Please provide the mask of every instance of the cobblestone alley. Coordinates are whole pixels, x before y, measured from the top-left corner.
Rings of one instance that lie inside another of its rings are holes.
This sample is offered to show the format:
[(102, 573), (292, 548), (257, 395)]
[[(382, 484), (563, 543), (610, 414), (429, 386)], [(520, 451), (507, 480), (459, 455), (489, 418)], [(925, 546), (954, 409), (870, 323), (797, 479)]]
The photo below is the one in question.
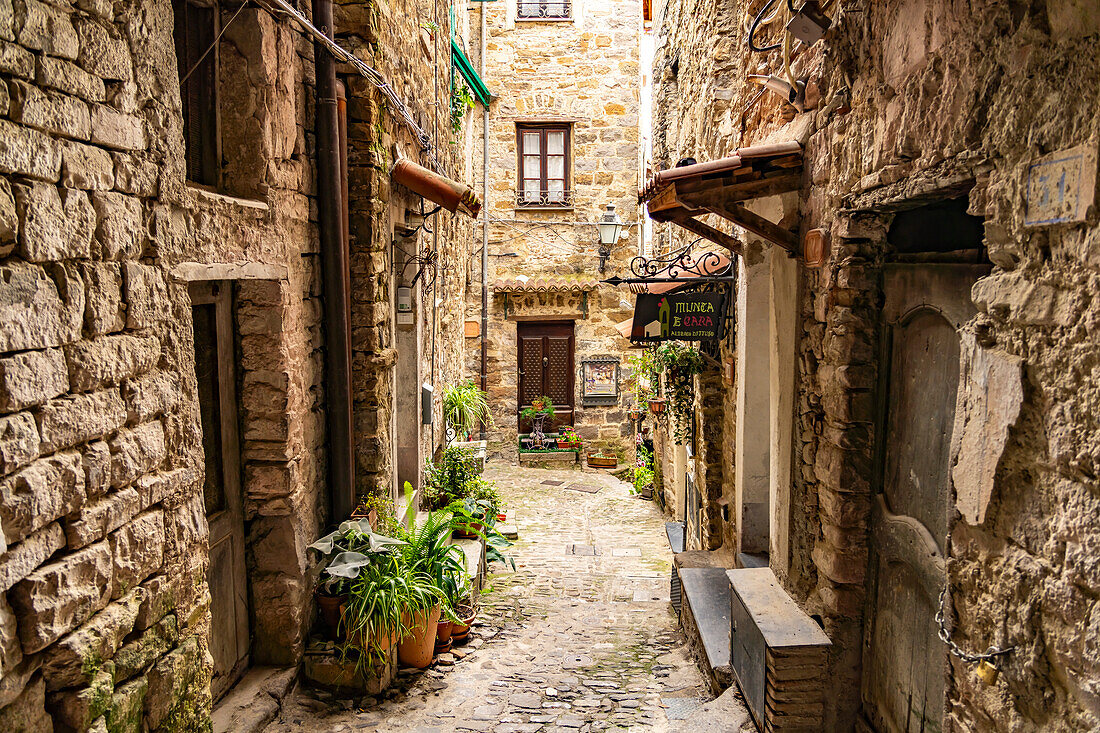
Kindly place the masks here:
[(424, 673), (404, 673), (381, 700), (340, 701), (325, 693), (301, 687), (286, 699), (278, 719), (267, 728), (267, 733), (298, 731), (496, 731), (501, 732), (643, 730), (755, 730), (739, 701), (722, 699), (723, 710), (713, 712), (710, 693), (692, 658), (669, 602), (670, 553), (663, 531), (663, 519), (655, 504), (629, 496), (629, 486), (604, 473), (489, 466), (485, 476), (497, 482), (508, 503), (508, 519), (518, 527), (519, 537), (511, 551), (518, 569), (515, 573), (494, 565), (482, 596), (481, 622), (468, 644), (441, 658)]

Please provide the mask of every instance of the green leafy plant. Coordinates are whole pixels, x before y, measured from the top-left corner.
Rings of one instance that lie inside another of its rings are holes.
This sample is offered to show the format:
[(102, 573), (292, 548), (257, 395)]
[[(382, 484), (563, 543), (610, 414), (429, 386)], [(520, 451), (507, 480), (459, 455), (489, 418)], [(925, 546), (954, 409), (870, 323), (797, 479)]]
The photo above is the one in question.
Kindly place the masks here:
[(658, 380), (658, 373), (656, 367), (654, 351), (650, 349), (643, 349), (629, 355), (628, 360), (631, 370), (629, 385), (634, 398), (635, 408), (639, 410), (644, 410), (648, 400), (656, 396), (655, 388)]
[(540, 418), (545, 419), (552, 419), (555, 415), (554, 406), (550, 398), (546, 396), (542, 396), (534, 399), (530, 406), (523, 408), (520, 413), (521, 418), (533, 420)]
[(632, 485), (631, 494), (640, 493), (653, 486), (654, 480), (653, 457), (652, 452), (647, 449), (639, 440), (636, 445), (636, 458), (632, 474)]
[(699, 352), (679, 342), (671, 341), (663, 344), (658, 348), (655, 357), (656, 364), (665, 374), (669, 403), (669, 409), (672, 417), (674, 438), (677, 444), (683, 444), (687, 436), (694, 405), (694, 376), (703, 370), (703, 359)]
[(466, 495), (467, 487), (477, 477), (477, 462), (473, 449), (457, 446), (448, 446), (442, 453), (438, 461), (428, 460), (425, 465), (426, 473), (425, 499), (428, 509), (439, 509)]
[(453, 133), (457, 135), (462, 129), (463, 120), (468, 111), (473, 108), (475, 101), (473, 94), (463, 81), (456, 77), (455, 81), (452, 87), (450, 105), (450, 120)]
[(374, 532), (365, 518), (360, 520), (351, 520), (341, 523), (336, 530), (322, 537), (307, 547), (320, 553), (321, 561), (315, 566), (313, 576), (322, 595), (339, 596), (348, 593), (351, 583), (362, 569), (371, 563), (372, 555), (384, 552), (402, 542)]
[(486, 393), (478, 388), (472, 380), (458, 385), (451, 386), (444, 389), (442, 397), (444, 415), (446, 419), (459, 435), (470, 436), (481, 422), (489, 427), (493, 427), (493, 421), (489, 409)]
[(459, 523), (459, 527), (462, 531), (474, 534), (486, 541), (486, 562), (497, 561), (515, 570), (514, 560), (503, 553), (503, 549), (513, 545), (496, 529), (497, 517), (495, 512), (487, 511), (490, 507), (489, 503), (485, 500), (466, 499), (455, 503), (447, 507)]

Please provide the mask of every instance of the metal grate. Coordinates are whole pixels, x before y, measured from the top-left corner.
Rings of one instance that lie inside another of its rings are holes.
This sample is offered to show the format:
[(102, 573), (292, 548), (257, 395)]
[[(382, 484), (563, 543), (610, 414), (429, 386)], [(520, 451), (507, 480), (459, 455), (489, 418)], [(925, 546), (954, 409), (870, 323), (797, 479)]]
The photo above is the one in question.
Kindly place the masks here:
[(670, 601), (677, 614), (680, 613), (682, 602), (682, 587), (681, 582), (675, 567), (671, 569), (670, 588)]
[(531, 207), (572, 207), (574, 203), (574, 191), (564, 190), (542, 191), (529, 189), (516, 191), (515, 204), (518, 208)]
[(556, 18), (571, 18), (571, 0), (518, 0), (517, 17), (521, 19)]

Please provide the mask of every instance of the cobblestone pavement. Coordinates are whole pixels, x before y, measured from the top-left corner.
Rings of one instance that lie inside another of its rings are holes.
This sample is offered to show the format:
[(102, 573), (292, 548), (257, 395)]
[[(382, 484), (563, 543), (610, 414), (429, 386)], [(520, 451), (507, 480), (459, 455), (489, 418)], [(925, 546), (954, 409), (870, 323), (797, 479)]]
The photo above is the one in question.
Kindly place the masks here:
[[(520, 533), (510, 552), (516, 560), (516, 572), (494, 565), (481, 598), (481, 626), (475, 626), (470, 643), (441, 658), (426, 671), (402, 671), (396, 684), (378, 699), (338, 700), (323, 692), (301, 687), (288, 698), (267, 733), (298, 731), (492, 731), (496, 733), (577, 732), (612, 730), (676, 731), (704, 713), (701, 706), (713, 698), (693, 662), (669, 601), (670, 554), (659, 509), (650, 502), (629, 496), (628, 485), (603, 472), (520, 468), (490, 464), (485, 476), (498, 482), (507, 503), (508, 520)], [(743, 706), (736, 700), (737, 713), (701, 727), (711, 730), (741, 730)]]

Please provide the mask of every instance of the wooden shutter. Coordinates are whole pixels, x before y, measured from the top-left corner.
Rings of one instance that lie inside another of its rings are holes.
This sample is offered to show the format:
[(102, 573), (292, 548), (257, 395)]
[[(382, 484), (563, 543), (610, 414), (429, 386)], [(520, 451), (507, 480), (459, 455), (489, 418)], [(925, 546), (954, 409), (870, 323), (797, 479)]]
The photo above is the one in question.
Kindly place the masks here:
[(209, 186), (216, 186), (219, 166), (217, 123), (217, 48), (202, 56), (215, 40), (217, 29), (216, 7), (199, 5), (183, 0), (174, 0), (175, 29), (174, 34), (178, 73), (181, 81), (190, 72), (186, 82), (181, 84), (181, 94), (187, 175), (189, 181)]
[(531, 404), (533, 400), (544, 394), (543, 379), (543, 337), (520, 338), (520, 409)]

